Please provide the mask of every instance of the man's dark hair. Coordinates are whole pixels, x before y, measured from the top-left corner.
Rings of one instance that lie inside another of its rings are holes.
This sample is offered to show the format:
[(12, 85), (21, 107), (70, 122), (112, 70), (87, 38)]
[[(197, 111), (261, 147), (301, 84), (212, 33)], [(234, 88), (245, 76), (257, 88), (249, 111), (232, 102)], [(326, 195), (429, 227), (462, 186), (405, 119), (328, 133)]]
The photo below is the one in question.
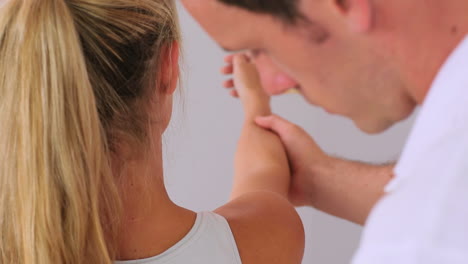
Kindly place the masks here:
[(218, 0), (221, 2), (230, 5), (236, 6), (253, 12), (267, 14), (272, 15), (288, 23), (293, 23), (302, 17), (298, 6), (299, 0)]

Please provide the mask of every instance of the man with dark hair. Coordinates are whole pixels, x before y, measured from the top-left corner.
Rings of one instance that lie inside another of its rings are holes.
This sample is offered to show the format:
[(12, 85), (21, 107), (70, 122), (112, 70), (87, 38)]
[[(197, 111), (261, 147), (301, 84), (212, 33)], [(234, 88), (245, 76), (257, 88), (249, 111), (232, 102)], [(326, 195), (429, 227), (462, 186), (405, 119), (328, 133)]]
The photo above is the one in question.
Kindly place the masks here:
[(404, 264), (468, 263), (468, 143), (468, 0), (395, 0), (389, 1), (363, 0), (182, 0), (183, 4), (202, 26), (226, 51), (250, 50), (259, 71), (265, 90), (272, 95), (281, 94), (294, 87), (312, 104), (320, 106), (329, 112), (349, 117), (362, 130), (369, 133), (377, 133), (408, 117), (419, 104), (422, 108), (402, 156), (397, 165), (376, 166), (338, 159), (325, 154), (302, 129), (277, 116), (260, 117), (256, 120), (258, 125), (276, 132), (282, 140), (291, 161), (292, 181), (290, 199), (294, 204), (312, 206), (331, 214), (361, 224), (366, 223), (362, 243), (353, 263)]
[(284, 20), (289, 23), (293, 22), (300, 18), (300, 14), (298, 8), (298, 0), (279, 0), (275, 1), (267, 0), (218, 0), (221, 2), (225, 3), (225, 4), (239, 7), (255, 12), (273, 15)]

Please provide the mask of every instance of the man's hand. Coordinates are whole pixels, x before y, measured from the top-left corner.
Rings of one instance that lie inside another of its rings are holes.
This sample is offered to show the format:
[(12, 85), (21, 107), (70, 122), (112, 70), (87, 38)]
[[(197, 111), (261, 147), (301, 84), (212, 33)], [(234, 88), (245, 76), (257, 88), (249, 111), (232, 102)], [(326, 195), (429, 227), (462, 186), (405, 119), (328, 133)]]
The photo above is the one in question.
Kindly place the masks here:
[(255, 120), (258, 125), (274, 132), (280, 137), (286, 150), (290, 165), (292, 177), (288, 196), (291, 202), (297, 206), (311, 206), (330, 214), (360, 224), (364, 224), (370, 211), (383, 194), (384, 187), (393, 176), (393, 164), (380, 166), (370, 165), (336, 158), (326, 155), (310, 136), (302, 128), (274, 115), (263, 117), (259, 117)]
[(240, 98), (243, 104), (247, 123), (255, 121), (259, 127), (275, 132), (280, 138), (288, 156), (291, 178), (288, 194), (289, 201), (297, 206), (311, 206), (330, 214), (360, 224), (364, 223), (370, 211), (383, 194), (384, 187), (393, 175), (393, 165), (377, 166), (335, 158), (324, 153), (312, 138), (301, 128), (275, 115), (271, 115), (271, 111), (269, 102), (270, 98), (261, 88), (261, 79), (251, 58), (242, 53), (226, 57), (226, 65), (221, 72), (227, 75), (232, 74), (233, 78), (225, 82), (224, 86), (231, 90), (231, 95)]
[(264, 117), (259, 117), (256, 119), (256, 123), (263, 128), (271, 130), (278, 134), (282, 141), (289, 158), (292, 177), (289, 196), (290, 201), (295, 205), (298, 206), (312, 205), (313, 185), (313, 165), (327, 163), (329, 158), (320, 148), (312, 138), (300, 127), (287, 121), (280, 117), (275, 115)]

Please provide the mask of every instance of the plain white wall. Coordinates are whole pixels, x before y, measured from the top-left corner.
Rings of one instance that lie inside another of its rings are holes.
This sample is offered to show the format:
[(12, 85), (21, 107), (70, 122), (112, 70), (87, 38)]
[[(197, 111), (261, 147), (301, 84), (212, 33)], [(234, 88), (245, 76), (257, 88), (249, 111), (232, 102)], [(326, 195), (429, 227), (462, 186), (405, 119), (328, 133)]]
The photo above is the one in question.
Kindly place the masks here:
[[(242, 115), (239, 102), (228, 95), (221, 85), (225, 78), (219, 74), (219, 69), (223, 64), (224, 53), (179, 5), (184, 51), (181, 98), (174, 105), (173, 121), (165, 135), (165, 149), (166, 183), (172, 199), (182, 206), (198, 211), (213, 210), (226, 202), (230, 192), (233, 169), (233, 158), (242, 120)], [(332, 116), (317, 108), (309, 105), (297, 95), (284, 95), (273, 100), (275, 112), (304, 127), (328, 153), (351, 159), (378, 163), (396, 160), (401, 150), (412, 123), (413, 117), (381, 135), (369, 136), (358, 131), (351, 122), (340, 117)], [(359, 243), (361, 227), (326, 215), (311, 208), (300, 208), (299, 211), (304, 223), (306, 232), (306, 249), (303, 263), (344, 264), (349, 262)]]

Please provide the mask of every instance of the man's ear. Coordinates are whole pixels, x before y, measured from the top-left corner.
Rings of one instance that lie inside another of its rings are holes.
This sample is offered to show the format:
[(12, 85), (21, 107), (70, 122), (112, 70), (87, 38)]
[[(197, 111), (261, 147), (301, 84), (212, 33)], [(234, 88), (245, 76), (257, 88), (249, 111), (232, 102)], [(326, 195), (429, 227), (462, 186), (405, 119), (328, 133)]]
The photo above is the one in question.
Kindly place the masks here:
[(179, 44), (176, 40), (173, 43), (165, 48), (162, 57), (163, 59), (161, 67), (161, 83), (164, 88), (164, 93), (171, 95), (174, 93), (177, 87), (179, 78), (179, 62), (180, 50)]
[(357, 32), (366, 32), (370, 30), (372, 26), (373, 21), (374, 11), (371, 2), (373, 0), (332, 0), (335, 2), (336, 8), (338, 8), (341, 14), (345, 16), (347, 23), (352, 31)]

